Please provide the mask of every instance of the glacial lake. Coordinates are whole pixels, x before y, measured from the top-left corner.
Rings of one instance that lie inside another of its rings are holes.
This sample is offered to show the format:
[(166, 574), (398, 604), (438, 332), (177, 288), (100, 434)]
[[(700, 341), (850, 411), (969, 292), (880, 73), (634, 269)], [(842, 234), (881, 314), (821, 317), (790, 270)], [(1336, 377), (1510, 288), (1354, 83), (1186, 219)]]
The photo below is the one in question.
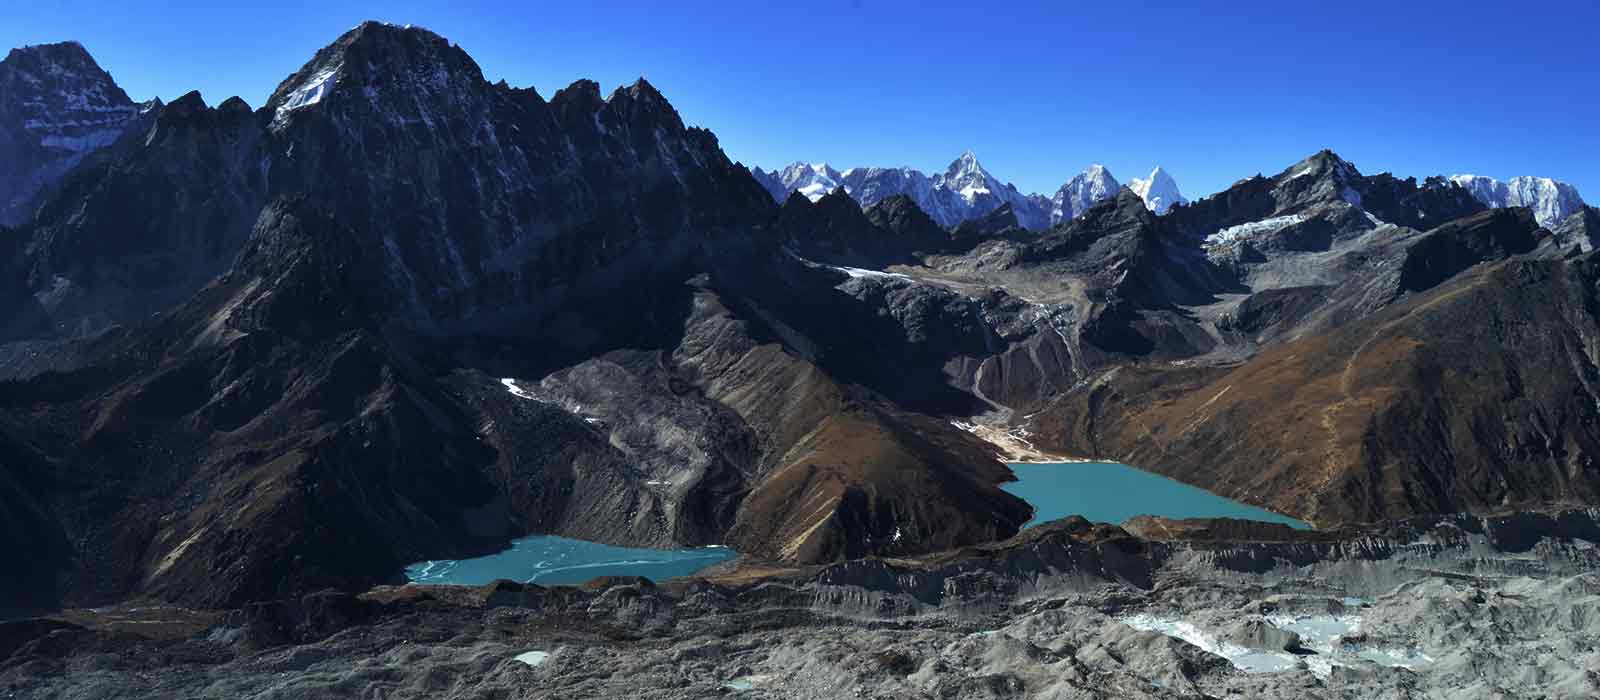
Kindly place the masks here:
[(535, 535), (515, 540), (508, 550), (485, 556), (459, 560), (433, 560), (415, 563), (404, 569), (409, 582), (426, 584), (481, 585), (499, 579), (541, 584), (581, 584), (599, 576), (642, 576), (657, 581), (692, 574), (737, 556), (733, 550), (723, 547), (670, 550), (620, 547), (549, 535)]
[(1300, 529), (1310, 528), (1304, 522), (1260, 508), (1237, 502), (1180, 482), (1118, 463), (1102, 462), (1077, 463), (1009, 464), (1018, 480), (1002, 485), (1002, 489), (1024, 499), (1035, 508), (1034, 516), (1024, 527), (1079, 514), (1091, 521), (1118, 524), (1138, 515), (1152, 515), (1176, 519), (1225, 517), (1279, 523)]

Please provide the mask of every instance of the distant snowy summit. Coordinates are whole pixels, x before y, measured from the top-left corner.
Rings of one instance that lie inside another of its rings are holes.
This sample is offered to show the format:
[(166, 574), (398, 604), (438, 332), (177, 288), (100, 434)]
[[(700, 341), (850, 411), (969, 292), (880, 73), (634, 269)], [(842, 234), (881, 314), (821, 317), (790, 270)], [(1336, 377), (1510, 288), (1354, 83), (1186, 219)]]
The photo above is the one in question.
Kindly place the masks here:
[(794, 163), (778, 171), (750, 170), (756, 179), (780, 202), (796, 191), (814, 201), (841, 187), (865, 208), (894, 195), (907, 195), (941, 226), (952, 227), (962, 222), (984, 216), (1009, 203), (1020, 224), (1026, 228), (1041, 229), (1049, 225), (1048, 200), (1038, 195), (1025, 195), (1010, 184), (1002, 182), (982, 167), (970, 149), (953, 161), (944, 172), (930, 176), (912, 168), (855, 167), (840, 172), (823, 163)]
[(1144, 179), (1134, 178), (1128, 185), (1145, 203), (1148, 209), (1158, 215), (1163, 214), (1173, 206), (1188, 203), (1180, 192), (1177, 183), (1165, 170), (1158, 166)]
[(1536, 219), (1542, 226), (1551, 227), (1557, 225), (1584, 208), (1585, 204), (1575, 187), (1567, 183), (1548, 178), (1527, 176), (1516, 177), (1504, 182), (1490, 177), (1468, 174), (1457, 174), (1448, 178), (1467, 190), (1479, 201), (1488, 207), (1497, 208), (1525, 206), (1533, 210)]
[[(795, 191), (814, 201), (841, 187), (865, 208), (894, 195), (907, 195), (939, 224), (951, 228), (965, 221), (979, 219), (1009, 204), (1021, 226), (1038, 231), (1076, 218), (1095, 203), (1114, 196), (1122, 186), (1107, 168), (1096, 163), (1064, 184), (1050, 198), (1040, 194), (1025, 194), (987, 172), (970, 149), (952, 162), (944, 172), (930, 176), (912, 168), (855, 167), (840, 172), (823, 163), (796, 162), (780, 170), (751, 169), (752, 174), (780, 203)], [(1174, 204), (1185, 202), (1172, 178), (1158, 166), (1147, 179), (1133, 182), (1145, 184), (1139, 193), (1151, 210), (1161, 213)]]

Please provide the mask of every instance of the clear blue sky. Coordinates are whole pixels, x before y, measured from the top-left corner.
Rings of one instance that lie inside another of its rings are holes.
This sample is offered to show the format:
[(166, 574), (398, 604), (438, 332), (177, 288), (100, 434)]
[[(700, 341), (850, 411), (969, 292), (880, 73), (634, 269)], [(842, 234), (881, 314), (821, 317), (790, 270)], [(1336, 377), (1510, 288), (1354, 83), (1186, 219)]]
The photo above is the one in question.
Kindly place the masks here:
[(1600, 40), (1600, 3), (1560, 0), (1523, 6), (1501, 2), (1149, 2), (1016, 3), (906, 3), (871, 0), (741, 1), (499, 3), (332, 2), (174, 0), (170, 2), (15, 2), (0, 10), (0, 46), (80, 39), (136, 100), (200, 90), (212, 105), (235, 93), (259, 107), (277, 83), (344, 31), (366, 18), (427, 26), (464, 47), (493, 79), (536, 88), (547, 97), (576, 78), (595, 78), (606, 92), (643, 74), (663, 91), (690, 123), (712, 128), (732, 158), (769, 167), (804, 159), (840, 165), (907, 165), (936, 171), (969, 147), (993, 173), (1027, 191), (1049, 192), (1091, 162), (1103, 162), (1123, 181), (1163, 164), (1190, 196), (1209, 194), (1256, 172), (1272, 173), (1323, 147), (1331, 147), (1369, 173), (1388, 170), (1404, 176), (1465, 171), (1495, 176), (1546, 175), (1572, 182), (1593, 201), (1600, 201)]

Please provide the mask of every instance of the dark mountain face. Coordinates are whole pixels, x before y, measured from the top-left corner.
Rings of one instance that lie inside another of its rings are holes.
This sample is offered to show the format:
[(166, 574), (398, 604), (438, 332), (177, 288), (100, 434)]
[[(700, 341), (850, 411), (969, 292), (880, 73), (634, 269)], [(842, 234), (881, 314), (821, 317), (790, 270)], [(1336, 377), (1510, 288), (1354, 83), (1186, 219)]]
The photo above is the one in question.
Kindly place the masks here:
[(68, 42), (13, 49), (0, 64), (0, 224), (20, 224), (29, 217), (40, 191), (51, 186), (87, 156), (115, 142), (137, 118), (141, 110), (77, 42)]
[(132, 319), (143, 318), (178, 303), (225, 269), (237, 252), (266, 197), (260, 121), (246, 109), (211, 109), (194, 92), (156, 110), (142, 135), (134, 134), (63, 179), (56, 195), (42, 202), (34, 219), (18, 231), (24, 254), (7, 261), (24, 288), (0, 302), (13, 322), (3, 340), (83, 337)]
[[(672, 107), (643, 80), (602, 99), (595, 83), (579, 82), (550, 98), (486, 82), (465, 53), (429, 32), (368, 23), (341, 38), (286, 81), (258, 113), (233, 100), (210, 109), (193, 93), (159, 110), (146, 131), (71, 174), (34, 220), (6, 240), (18, 249), (8, 302), (32, 322), (11, 329), (9, 388), (0, 399), (0, 437), (8, 453), (5, 513), (27, 531), (71, 533), (47, 548), (61, 569), (18, 586), (75, 603), (141, 594), (218, 606), (325, 586), (359, 586), (392, 577), (406, 561), (485, 551), (530, 531), (636, 545), (731, 543), (751, 554), (801, 562), (952, 546), (1008, 536), (1029, 516), (1026, 505), (996, 488), (1010, 474), (979, 441), (942, 421), (910, 413), (866, 383), (874, 373), (839, 374), (857, 350), (837, 347), (832, 310), (873, 316), (836, 285), (842, 274), (803, 263), (784, 251), (779, 217), (765, 191), (722, 154), (710, 132), (685, 127)], [(855, 207), (851, 228), (928, 237), (917, 213), (901, 212), (880, 229)], [(52, 373), (26, 361), (42, 346), (55, 361)]]
[(908, 197), (897, 196), (886, 199), (863, 210), (856, 201), (841, 188), (814, 202), (797, 193), (792, 193), (779, 212), (779, 228), (791, 249), (806, 259), (846, 266), (877, 269), (900, 263), (916, 262), (918, 255), (954, 250), (959, 244), (950, 233), (935, 223)]

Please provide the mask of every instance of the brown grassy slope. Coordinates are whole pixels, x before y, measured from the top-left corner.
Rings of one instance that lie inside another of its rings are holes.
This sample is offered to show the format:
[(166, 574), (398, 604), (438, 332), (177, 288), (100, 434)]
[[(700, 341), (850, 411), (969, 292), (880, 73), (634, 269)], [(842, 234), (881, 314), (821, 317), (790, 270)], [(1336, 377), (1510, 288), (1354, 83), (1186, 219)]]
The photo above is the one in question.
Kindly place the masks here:
[(1041, 432), (1055, 448), (1111, 457), (1192, 483), (1220, 494), (1326, 524), (1541, 502), (1600, 501), (1600, 468), (1593, 463), (1600, 446), (1600, 326), (1595, 286), (1600, 266), (1592, 256), (1573, 261), (1517, 260), (1477, 266), (1440, 286), (1350, 325), (1275, 347), (1234, 368), (1126, 367), (1080, 390), (1038, 420)]

